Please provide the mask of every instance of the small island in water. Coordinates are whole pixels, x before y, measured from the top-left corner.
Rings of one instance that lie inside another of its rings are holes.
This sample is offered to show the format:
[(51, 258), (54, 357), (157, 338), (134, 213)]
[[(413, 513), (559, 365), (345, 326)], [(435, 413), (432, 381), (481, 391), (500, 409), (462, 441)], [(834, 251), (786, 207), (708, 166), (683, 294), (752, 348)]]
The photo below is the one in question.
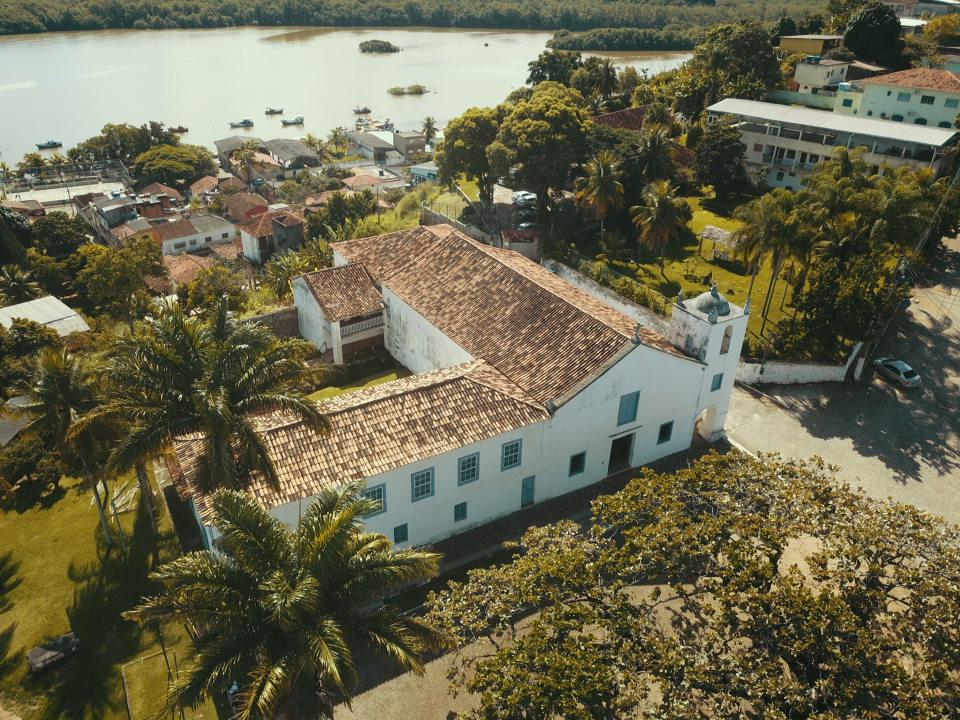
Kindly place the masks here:
[(360, 51), (364, 53), (393, 53), (400, 52), (401, 48), (387, 41), (374, 39), (362, 41), (359, 45)]
[(421, 95), (425, 94), (429, 91), (424, 85), (418, 84), (414, 84), (404, 87), (392, 87), (387, 90), (389, 94), (397, 96), (408, 95)]

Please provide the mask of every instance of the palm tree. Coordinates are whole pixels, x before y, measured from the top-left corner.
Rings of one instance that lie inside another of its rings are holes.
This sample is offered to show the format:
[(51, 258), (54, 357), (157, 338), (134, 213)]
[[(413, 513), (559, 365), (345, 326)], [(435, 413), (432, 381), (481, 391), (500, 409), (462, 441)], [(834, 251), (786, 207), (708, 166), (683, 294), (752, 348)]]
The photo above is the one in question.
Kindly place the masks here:
[(636, 147), (637, 154), (644, 179), (647, 183), (672, 178), (675, 170), (673, 161), (670, 137), (665, 129), (657, 125), (644, 133)]
[(252, 169), (253, 161), (257, 153), (260, 153), (260, 146), (258, 142), (254, 140), (247, 140), (232, 154), (243, 167), (246, 171), (248, 185), (252, 183), (253, 178)]
[(592, 73), (595, 88), (604, 98), (608, 98), (611, 94), (617, 90), (618, 85), (616, 65), (608, 58), (603, 58), (595, 67)]
[(330, 132), (328, 136), (328, 143), (333, 147), (335, 152), (342, 154), (344, 148), (347, 142), (346, 129), (342, 127), (335, 127)]
[(622, 208), (624, 196), (624, 187), (618, 178), (619, 168), (616, 156), (610, 150), (602, 150), (585, 166), (586, 176), (577, 179), (576, 201), (590, 208), (601, 222), (600, 236), (602, 241), (604, 230), (604, 223), (610, 209)]
[(278, 410), (320, 432), (329, 425), (316, 406), (293, 388), (306, 371), (304, 360), (310, 346), (299, 340), (280, 339), (263, 326), (239, 322), (228, 316), (228, 300), (224, 297), (204, 315), (187, 316), (178, 303), (167, 304), (138, 324), (136, 331), (118, 340), (105, 364), (104, 376), (111, 378), (111, 390), (103, 406), (87, 416), (92, 421), (99, 417), (125, 421), (128, 428), (111, 453), (110, 466), (120, 471), (136, 465), (144, 492), (151, 490), (144, 473), (145, 461), (160, 454), (175, 438), (197, 433), (203, 436), (197, 474), (206, 488), (242, 487), (251, 471), (260, 473), (274, 486), (279, 481), (262, 437), (254, 430), (255, 417)]
[[(113, 436), (104, 428), (98, 428), (99, 432), (89, 432), (81, 436), (71, 432), (73, 424), (78, 417), (91, 411), (97, 404), (96, 377), (87, 358), (70, 353), (65, 349), (44, 348), (39, 354), (33, 374), (14, 391), (22, 400), (16, 407), (16, 413), (30, 419), (22, 432), (36, 435), (60, 458), (61, 467), (78, 467), (82, 475), (92, 482), (92, 488), (106, 541), (112, 544), (112, 535), (105, 511), (105, 500), (109, 492), (103, 475), (96, 477), (94, 460), (98, 449), (102, 450)], [(102, 499), (98, 488), (102, 483), (104, 494)]]
[(631, 207), (630, 212), (634, 223), (639, 231), (638, 242), (658, 253), (661, 273), (665, 276), (664, 263), (664, 252), (670, 242), (680, 236), (690, 219), (692, 214), (689, 206), (685, 200), (676, 196), (677, 189), (667, 180), (659, 180), (647, 186), (643, 196), (643, 204)]
[(303, 143), (317, 154), (321, 164), (327, 163), (334, 158), (326, 142), (312, 133), (308, 133), (302, 140)]
[(431, 144), (437, 133), (436, 122), (432, 116), (427, 116), (423, 121), (422, 130), (427, 144)]
[(0, 268), (0, 300), (7, 305), (21, 303), (38, 297), (42, 294), (42, 290), (30, 273), (15, 265), (5, 265)]
[(445, 647), (447, 639), (422, 619), (404, 614), (392, 604), (377, 602), (405, 586), (437, 576), (439, 555), (416, 548), (395, 549), (384, 535), (363, 532), (362, 516), (376, 509), (376, 502), (362, 497), (362, 485), (323, 491), (292, 530), (243, 493), (221, 489), (213, 497), (214, 524), (221, 530), (216, 552), (193, 552), (160, 567), (151, 577), (164, 585), (163, 591), (124, 615), (144, 625), (177, 621), (190, 626), (193, 662), (168, 693), (168, 708), (196, 705), (215, 688), (241, 683), (239, 718), (333, 718), (335, 703), (350, 700), (358, 685), (355, 651), (368, 648), (387, 657), (401, 668), (422, 674), (424, 653)]
[(315, 269), (309, 258), (298, 252), (289, 252), (280, 255), (268, 262), (264, 270), (264, 281), (274, 292), (277, 297), (282, 300), (290, 297), (292, 290), (292, 282), (294, 278)]

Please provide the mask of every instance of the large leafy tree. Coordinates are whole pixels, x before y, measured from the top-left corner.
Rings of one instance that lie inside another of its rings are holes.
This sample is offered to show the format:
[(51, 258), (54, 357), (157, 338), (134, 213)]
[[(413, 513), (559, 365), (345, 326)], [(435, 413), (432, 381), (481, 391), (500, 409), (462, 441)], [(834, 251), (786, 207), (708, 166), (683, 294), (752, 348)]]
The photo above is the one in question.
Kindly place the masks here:
[(889, 6), (875, 0), (867, 3), (851, 16), (844, 34), (844, 46), (854, 53), (860, 59), (878, 62), (892, 66), (901, 65), (904, 46), (901, 24), (894, 10)]
[(139, 183), (143, 184), (158, 181), (169, 184), (176, 183), (188, 185), (200, 177), (210, 174), (216, 169), (212, 154), (205, 147), (184, 144), (182, 145), (156, 145), (136, 157), (133, 164), (133, 171)]
[(649, 185), (644, 194), (642, 204), (630, 208), (630, 213), (638, 232), (638, 243), (657, 253), (661, 273), (664, 273), (664, 254), (668, 244), (681, 236), (692, 217), (692, 212), (686, 200), (677, 196), (675, 187), (667, 180), (659, 180)]
[(711, 185), (720, 193), (735, 187), (746, 180), (744, 167), (745, 149), (738, 130), (727, 123), (718, 123), (708, 128), (696, 146), (696, 155), (693, 166), (698, 182)]
[(438, 167), (439, 179), (446, 184), (454, 183), (461, 175), (477, 183), (480, 201), (487, 206), (492, 204), (493, 188), (497, 178), (491, 168), (486, 149), (496, 140), (500, 124), (503, 119), (503, 108), (472, 108), (450, 121), (444, 133), (444, 138), (435, 152), (434, 159)]
[(600, 221), (600, 235), (603, 240), (604, 222), (610, 210), (622, 207), (624, 199), (624, 189), (619, 177), (619, 169), (617, 159), (610, 150), (602, 150), (584, 167), (586, 174), (577, 180), (576, 201), (582, 205), (589, 208)]
[(422, 673), (424, 652), (441, 648), (445, 638), (422, 619), (404, 614), (392, 604), (376, 602), (407, 585), (425, 581), (437, 575), (439, 555), (415, 548), (395, 549), (384, 535), (363, 532), (362, 516), (374, 509), (375, 502), (361, 498), (361, 487), (354, 485), (322, 492), (292, 530), (243, 493), (222, 490), (213, 497), (214, 523), (220, 533), (216, 552), (191, 553), (161, 567), (152, 575), (164, 588), (126, 615), (144, 624), (179, 621), (193, 628), (191, 643), (195, 660), (172, 687), (167, 700), (171, 709), (179, 704), (194, 705), (220, 687), (239, 682), (240, 718), (332, 718), (336, 702), (349, 700), (359, 684), (355, 656), (358, 649), (371, 648), (405, 670)]
[(62, 260), (77, 250), (80, 246), (88, 241), (89, 228), (79, 216), (70, 216), (63, 212), (55, 211), (36, 219), (30, 227), (33, 248), (57, 260)]
[(199, 483), (209, 488), (243, 486), (251, 472), (261, 473), (269, 483), (277, 484), (276, 473), (262, 436), (255, 430), (256, 417), (275, 410), (299, 419), (318, 432), (327, 427), (327, 421), (314, 404), (297, 392), (296, 385), (306, 371), (304, 360), (310, 349), (304, 341), (278, 338), (265, 327), (238, 321), (229, 316), (229, 300), (223, 298), (205, 313), (188, 316), (178, 304), (163, 306), (136, 325), (134, 332), (118, 340), (105, 363), (103, 373), (112, 380), (106, 403), (92, 416), (126, 422), (127, 431), (114, 448), (110, 465), (123, 470), (157, 456), (177, 438), (199, 432), (202, 436), (198, 470)]
[(193, 280), (185, 286), (181, 285), (178, 289), (179, 300), (190, 310), (215, 307), (224, 298), (230, 310), (234, 312), (242, 310), (247, 301), (247, 287), (245, 277), (240, 273), (221, 262), (201, 270)]
[(960, 611), (960, 530), (910, 506), (874, 500), (839, 483), (821, 463), (785, 462), (736, 454), (707, 456), (673, 475), (646, 470), (620, 492), (595, 501), (592, 525), (586, 531), (573, 521), (528, 531), (511, 563), (470, 572), (468, 580), (430, 598), (429, 619), (455, 636), (464, 651), (453, 657), (454, 687), (471, 692), (476, 707), (465, 715), (472, 720), (505, 720), (522, 717), (691, 719), (695, 718), (950, 718), (960, 699), (960, 632), (954, 620)]
[(549, 49), (544, 51), (534, 60), (528, 63), (528, 75), (527, 84), (536, 85), (543, 82), (555, 82), (568, 85), (574, 71), (581, 67), (583, 63), (578, 53), (561, 50), (553, 50)]
[(161, 123), (152, 121), (139, 127), (126, 124), (108, 124), (103, 127), (100, 134), (85, 140), (69, 150), (66, 154), (70, 160), (81, 164), (119, 160), (129, 167), (139, 155), (156, 145), (170, 145), (174, 146), (179, 144), (179, 136), (169, 130)]
[(145, 282), (147, 276), (164, 277), (167, 272), (162, 260), (161, 248), (149, 239), (127, 240), (120, 248), (109, 248), (94, 244), (87, 244), (81, 247), (76, 255), (78, 268), (75, 278), (75, 284), (90, 306), (106, 313), (117, 319), (130, 322), (148, 306), (150, 299)]

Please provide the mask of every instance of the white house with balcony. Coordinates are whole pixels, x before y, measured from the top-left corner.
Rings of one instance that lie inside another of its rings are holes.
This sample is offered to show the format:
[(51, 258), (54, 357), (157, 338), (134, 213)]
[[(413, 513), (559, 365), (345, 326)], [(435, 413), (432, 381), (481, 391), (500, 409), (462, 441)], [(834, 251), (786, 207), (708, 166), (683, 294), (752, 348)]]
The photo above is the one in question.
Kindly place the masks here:
[(908, 70), (871, 77), (840, 86), (833, 112), (916, 125), (955, 129), (957, 116), (960, 112), (960, 76), (948, 70), (927, 68), (913, 68)]
[[(346, 354), (348, 325), (378, 318), (377, 331), (386, 350), (414, 375), (319, 402), (332, 427), (328, 433), (316, 433), (280, 411), (256, 421), (280, 480), (276, 487), (254, 474), (247, 490), (277, 517), (292, 524), (317, 492), (353, 481), (363, 481), (379, 509), (365, 519), (368, 529), (383, 533), (400, 545), (431, 543), (689, 447), (695, 438), (715, 439), (722, 434), (749, 312), (729, 303), (715, 288), (693, 299), (678, 298), (666, 336), (638, 321), (624, 302), (618, 310), (517, 253), (480, 244), (446, 226), (410, 230), (335, 244), (335, 267), (297, 278), (294, 289), (302, 334), (317, 346)], [(179, 494), (191, 502), (208, 544), (214, 540), (209, 498), (196, 477), (201, 439), (178, 440), (169, 467)]]
[(818, 164), (830, 158), (836, 147), (862, 148), (864, 160), (877, 172), (903, 166), (914, 168), (929, 167), (939, 176), (953, 169), (955, 147), (960, 139), (957, 130), (902, 123), (873, 118), (848, 116), (838, 113), (766, 102), (729, 98), (708, 107), (708, 123), (730, 122), (739, 130), (745, 149), (745, 159), (748, 165), (763, 171), (770, 186), (799, 189)]

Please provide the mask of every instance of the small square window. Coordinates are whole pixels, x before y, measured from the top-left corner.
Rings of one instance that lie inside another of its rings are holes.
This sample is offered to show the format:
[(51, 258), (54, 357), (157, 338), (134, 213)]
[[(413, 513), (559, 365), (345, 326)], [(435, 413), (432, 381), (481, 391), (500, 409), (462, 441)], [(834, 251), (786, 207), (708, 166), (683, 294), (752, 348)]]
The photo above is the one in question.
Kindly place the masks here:
[(852, 99), (848, 98), (846, 98), (842, 100), (842, 106), (845, 107), (852, 107), (853, 103)]
[(944, 103), (945, 107), (950, 108), (958, 108), (960, 105), (960, 99), (952, 98), (947, 98)]
[(639, 390), (631, 393), (621, 396), (619, 403), (618, 418), (617, 425), (621, 426), (635, 421), (637, 416), (639, 399)]
[(505, 470), (517, 467), (521, 464), (522, 454), (522, 440), (516, 440), (510, 442), (504, 443), (502, 447), (502, 458), (501, 469)]
[(454, 522), (461, 522), (467, 518), (467, 502), (462, 502), (454, 505)]
[(478, 479), (479, 475), (479, 454), (476, 453), (463, 457), (458, 460), (458, 485), (463, 485)]
[(225, 232), (220, 236), (224, 239), (225, 239), (229, 237), (229, 233)]
[(711, 384), (711, 391), (719, 390), (722, 385), (723, 379), (723, 373), (718, 373), (713, 376)]
[(186, 243), (184, 242), (176, 242), (178, 243), (174, 243), (174, 248), (177, 249), (182, 249), (186, 248)]
[(669, 442), (672, 436), (672, 432), (674, 423), (673, 420), (665, 423), (661, 424), (658, 434), (657, 444), (663, 444)]
[(569, 477), (583, 473), (585, 469), (586, 452), (584, 451), (571, 456), (569, 462)]
[(809, 163), (814, 164), (818, 163), (820, 160), (820, 156), (817, 154), (810, 154), (808, 160)]
[(400, 544), (408, 541), (408, 525), (405, 523), (395, 527), (393, 532), (394, 540), (394, 544)]
[(923, 95), (920, 100), (921, 104), (933, 105), (935, 101), (935, 97), (931, 96)]
[(897, 101), (902, 102), (909, 102), (911, 98), (911, 94), (908, 92), (898, 92)]
[(363, 493), (363, 497), (376, 503), (376, 507), (364, 515), (364, 517), (371, 517), (382, 513), (386, 511), (385, 485), (381, 484), (366, 489)]
[(777, 172), (776, 175), (776, 180), (781, 182), (784, 178), (784, 173), (782, 172)]
[(753, 151), (756, 152), (762, 152), (763, 148), (763, 144), (761, 143), (755, 143), (753, 146)]
[(412, 503), (434, 495), (434, 474), (433, 467), (413, 473), (411, 476), (411, 495)]

